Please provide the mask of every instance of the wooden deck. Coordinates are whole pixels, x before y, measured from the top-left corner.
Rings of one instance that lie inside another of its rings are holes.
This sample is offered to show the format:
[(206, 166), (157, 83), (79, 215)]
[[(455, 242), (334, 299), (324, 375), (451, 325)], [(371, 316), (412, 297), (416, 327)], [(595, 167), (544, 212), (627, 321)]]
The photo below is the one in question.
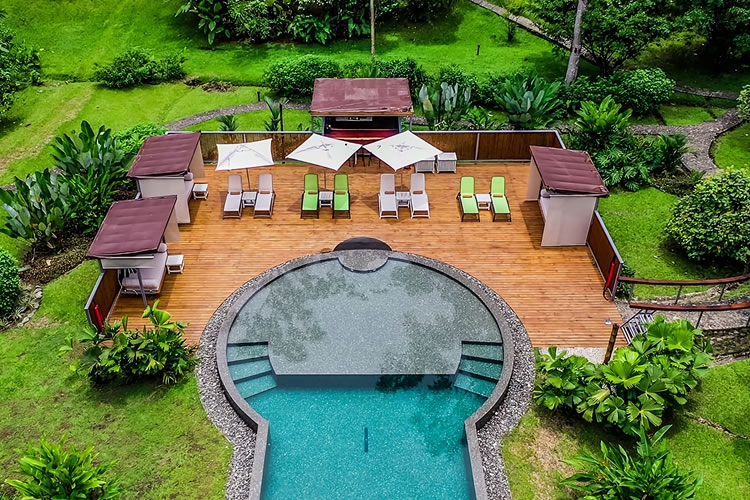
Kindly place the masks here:
[[(300, 219), (300, 201), (304, 173), (319, 173), (322, 186), (323, 169), (300, 164), (278, 165), (269, 169), (252, 169), (249, 174), (255, 190), (259, 173), (272, 172), (276, 197), (272, 219), (253, 219), (251, 209), (245, 210), (242, 219), (221, 219), (228, 172), (216, 172), (211, 164), (205, 168), (210, 189), (208, 199), (190, 201), (193, 223), (180, 226), (182, 242), (169, 244), (170, 253), (184, 254), (184, 274), (167, 275), (160, 297), (160, 307), (169, 311), (176, 319), (190, 322), (187, 332), (188, 340), (197, 344), (207, 321), (224, 299), (242, 284), (271, 267), (298, 256), (331, 250), (341, 241), (354, 236), (371, 236), (385, 241), (395, 250), (419, 254), (449, 263), (477, 277), (498, 292), (516, 312), (527, 329), (535, 346), (558, 345), (562, 346), (605, 347), (611, 330), (604, 320), (621, 321), (616, 307), (602, 298), (602, 280), (586, 247), (541, 248), (542, 219), (536, 203), (523, 202), (529, 164), (458, 164), (458, 174), (427, 174), (426, 184), (431, 210), (431, 219), (410, 219), (408, 209), (402, 207), (399, 219), (378, 219), (379, 173), (391, 172), (389, 168), (374, 161), (370, 166), (346, 166), (340, 171), (349, 174), (352, 218), (331, 220), (331, 209), (321, 208), (320, 219)], [(478, 192), (488, 191), (491, 176), (504, 175), (513, 218), (512, 223), (492, 222), (489, 212), (481, 211), (482, 222), (461, 222), (455, 198), (461, 175), (474, 175)], [(112, 315), (115, 319), (127, 313), (133, 326), (139, 324), (143, 308), (140, 297), (119, 297)], [(327, 186), (332, 187), (333, 174), (328, 171)], [(403, 177), (408, 186), (408, 170)]]

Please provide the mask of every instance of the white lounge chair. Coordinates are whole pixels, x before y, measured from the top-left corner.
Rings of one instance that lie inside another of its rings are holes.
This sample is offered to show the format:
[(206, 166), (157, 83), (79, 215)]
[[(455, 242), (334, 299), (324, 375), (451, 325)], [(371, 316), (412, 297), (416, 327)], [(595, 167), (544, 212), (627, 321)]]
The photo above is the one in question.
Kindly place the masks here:
[(235, 174), (228, 175), (228, 193), (225, 201), (223, 215), (224, 218), (240, 218), (242, 211), (242, 196), (243, 188), (241, 175)]
[(380, 190), (378, 194), (379, 210), (380, 218), (393, 217), (398, 219), (398, 209), (395, 191), (395, 174), (382, 174), (380, 181)]
[(410, 207), (412, 218), (419, 217), (430, 217), (428, 196), (425, 190), (425, 177), (423, 173), (416, 173), (411, 175), (411, 183), (409, 207)]
[(261, 174), (259, 177), (259, 188), (257, 197), (255, 202), (254, 217), (271, 217), (272, 215), (273, 205), (275, 197), (275, 192), (273, 191), (272, 174)]

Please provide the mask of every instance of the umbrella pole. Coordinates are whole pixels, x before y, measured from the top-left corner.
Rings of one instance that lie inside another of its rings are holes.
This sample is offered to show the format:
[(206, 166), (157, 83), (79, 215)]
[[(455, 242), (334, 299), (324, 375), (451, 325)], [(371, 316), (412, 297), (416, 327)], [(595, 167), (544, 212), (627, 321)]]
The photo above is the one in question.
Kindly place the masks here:
[(403, 169), (404, 168), (400, 169), (401, 173), (401, 186), (402, 190), (405, 188), (403, 180)]
[(251, 190), (251, 186), (249, 174), (249, 169), (244, 169), (246, 170), (246, 174), (248, 182), (248, 190)]
[(327, 172), (324, 172), (324, 191), (327, 191)]

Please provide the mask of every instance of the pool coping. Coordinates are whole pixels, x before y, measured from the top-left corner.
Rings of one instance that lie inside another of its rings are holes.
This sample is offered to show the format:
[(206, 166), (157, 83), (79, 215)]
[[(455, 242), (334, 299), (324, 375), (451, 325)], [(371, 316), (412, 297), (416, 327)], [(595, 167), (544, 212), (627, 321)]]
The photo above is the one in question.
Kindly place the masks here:
[(387, 257), (419, 264), (450, 277), (468, 289), (483, 302), (498, 325), (504, 347), (503, 372), (493, 391), (480, 408), (464, 421), (468, 453), (475, 498), (482, 500), (493, 498), (510, 498), (510, 491), (499, 449), (500, 439), (517, 424), (530, 402), (534, 376), (533, 351), (524, 327), (513, 311), (497, 293), (476, 278), (446, 263), (415, 254), (380, 250), (342, 250), (300, 257), (273, 267), (247, 282), (229, 296), (210, 319), (201, 338), (199, 353), (198, 382), (202, 401), (209, 417), (233, 444), (235, 449), (227, 485), (227, 498), (257, 499), (261, 496), (269, 434), (268, 422), (253, 409), (241, 396), (231, 380), (226, 359), (226, 346), (230, 328), (240, 310), (249, 298), (264, 286), (287, 272), (313, 263), (351, 256), (353, 252), (379, 260)]

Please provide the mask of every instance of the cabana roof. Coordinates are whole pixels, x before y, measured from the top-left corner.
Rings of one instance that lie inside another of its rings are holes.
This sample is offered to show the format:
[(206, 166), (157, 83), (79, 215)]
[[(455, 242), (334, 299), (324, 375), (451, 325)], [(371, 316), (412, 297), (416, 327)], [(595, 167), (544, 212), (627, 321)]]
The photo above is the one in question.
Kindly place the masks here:
[(191, 132), (148, 137), (139, 151), (133, 162), (127, 175), (132, 178), (136, 178), (186, 173), (188, 171), (200, 139), (200, 132)]
[(413, 110), (409, 83), (406, 78), (372, 78), (338, 79), (320, 78), (315, 80), (313, 96), (310, 111), (312, 116), (331, 115), (362, 115), (366, 116), (389, 115), (413, 115)]
[(114, 202), (109, 209), (87, 253), (87, 257), (101, 258), (132, 255), (156, 251), (161, 242), (177, 199), (176, 195), (169, 196)]
[(587, 152), (574, 150), (537, 146), (530, 146), (531, 154), (541, 177), (543, 183), (548, 191), (567, 194), (585, 194), (602, 197), (610, 195), (593, 162)]

